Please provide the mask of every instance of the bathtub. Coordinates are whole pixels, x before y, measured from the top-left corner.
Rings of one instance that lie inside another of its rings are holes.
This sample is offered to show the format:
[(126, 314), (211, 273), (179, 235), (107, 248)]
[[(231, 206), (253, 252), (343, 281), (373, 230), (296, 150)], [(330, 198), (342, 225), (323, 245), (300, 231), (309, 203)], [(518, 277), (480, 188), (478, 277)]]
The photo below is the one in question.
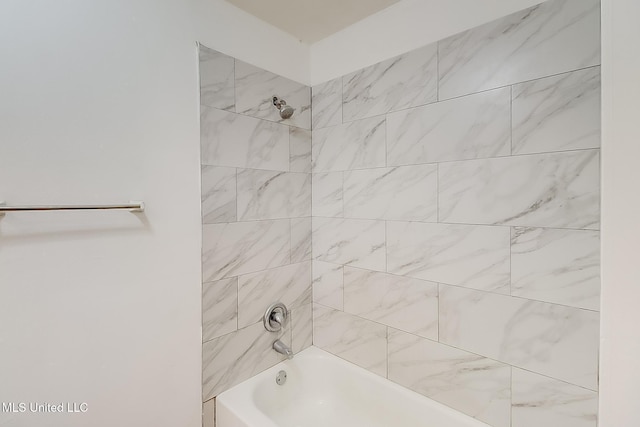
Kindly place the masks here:
[[(294, 359), (285, 361), (222, 393), (216, 399), (216, 427), (489, 427), (488, 425), (378, 376), (315, 347), (310, 347), (296, 355)], [(285, 371), (288, 376), (283, 386), (275, 383), (279, 371)]]

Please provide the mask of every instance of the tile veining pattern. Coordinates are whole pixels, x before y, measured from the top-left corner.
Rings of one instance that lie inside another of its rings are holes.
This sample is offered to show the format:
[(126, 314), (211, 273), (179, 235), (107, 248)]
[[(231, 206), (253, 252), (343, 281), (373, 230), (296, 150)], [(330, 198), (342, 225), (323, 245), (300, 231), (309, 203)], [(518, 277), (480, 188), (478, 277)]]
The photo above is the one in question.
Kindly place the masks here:
[[(599, 2), (595, 0), (552, 0), (312, 88), (312, 210), (313, 342), (317, 346), (496, 427), (595, 427), (597, 423), (599, 312), (599, 221), (600, 71)], [(227, 206), (234, 190), (226, 184), (227, 170), (218, 171), (220, 185), (210, 191), (220, 193), (219, 206), (208, 205), (207, 216), (233, 217)], [(260, 205), (271, 222), (278, 221), (278, 208)], [(279, 263), (277, 255), (264, 250), (264, 264)], [(293, 178), (289, 178), (287, 194), (297, 192)], [(250, 215), (257, 210), (248, 205), (238, 215)], [(224, 270), (236, 269), (231, 258)], [(294, 196), (290, 209), (297, 209)]]
[[(201, 109), (201, 146), (203, 247), (202, 254), (203, 292), (203, 401), (208, 401), (221, 392), (279, 362), (283, 358), (271, 348), (272, 341), (281, 337), (296, 353), (312, 343), (311, 202), (311, 89), (202, 46), (200, 51)], [(270, 333), (264, 329), (261, 319), (266, 306), (279, 299), (291, 309), (291, 321), (281, 333)], [(282, 120), (270, 101), (273, 94), (282, 97), (298, 110), (291, 120)]]

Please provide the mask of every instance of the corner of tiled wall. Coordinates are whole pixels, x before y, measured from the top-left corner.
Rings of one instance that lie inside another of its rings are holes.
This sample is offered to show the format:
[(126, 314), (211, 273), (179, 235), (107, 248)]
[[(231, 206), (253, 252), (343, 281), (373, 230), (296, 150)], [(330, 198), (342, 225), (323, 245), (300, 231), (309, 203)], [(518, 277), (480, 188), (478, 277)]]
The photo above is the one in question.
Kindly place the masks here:
[[(203, 292), (203, 400), (207, 409), (216, 395), (280, 361), (283, 357), (270, 347), (279, 337), (297, 353), (312, 344), (311, 277), (311, 131), (310, 88), (273, 74), (205, 47), (200, 46), (202, 208), (203, 246), (202, 250)], [(291, 311), (291, 320), (280, 334), (266, 331), (262, 324), (263, 311), (275, 301), (283, 301)], [(272, 95), (278, 95), (296, 108), (294, 117), (283, 121), (271, 103)]]
[(552, 0), (312, 88), (312, 225), (314, 345), (496, 427), (593, 427), (597, 425), (599, 313), (599, 217), (600, 65), (599, 0)]

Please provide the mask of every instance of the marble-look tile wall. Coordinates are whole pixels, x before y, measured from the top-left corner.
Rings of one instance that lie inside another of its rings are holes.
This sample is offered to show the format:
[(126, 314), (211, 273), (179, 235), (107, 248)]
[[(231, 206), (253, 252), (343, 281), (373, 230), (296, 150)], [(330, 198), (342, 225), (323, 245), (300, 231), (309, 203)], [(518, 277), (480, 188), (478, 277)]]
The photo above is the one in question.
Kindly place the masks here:
[[(221, 392), (279, 362), (283, 358), (270, 347), (279, 337), (297, 353), (312, 343), (311, 202), (311, 92), (309, 88), (202, 46), (200, 46), (202, 211), (203, 333), (203, 401), (207, 402)], [(291, 320), (280, 334), (267, 332), (262, 325), (262, 316), (267, 306), (276, 301), (283, 301), (291, 311)], [(275, 94), (297, 109), (291, 120), (282, 120), (270, 101)]]
[[(599, 222), (600, 64), (599, 4), (598, 0), (552, 0), (312, 88), (312, 212), (313, 344), (495, 427), (596, 427), (597, 421), (599, 314)], [(213, 213), (230, 216), (225, 207), (234, 190), (225, 190), (225, 171), (220, 171), (222, 198)]]

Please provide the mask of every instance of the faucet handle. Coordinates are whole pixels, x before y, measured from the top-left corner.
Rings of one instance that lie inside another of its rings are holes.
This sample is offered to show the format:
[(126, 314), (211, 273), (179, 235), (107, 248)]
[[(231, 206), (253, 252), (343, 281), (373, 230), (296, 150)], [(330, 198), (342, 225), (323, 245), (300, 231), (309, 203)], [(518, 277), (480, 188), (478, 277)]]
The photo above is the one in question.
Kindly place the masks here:
[(288, 315), (288, 311), (285, 305), (281, 302), (277, 302), (268, 307), (264, 315), (263, 320), (264, 326), (267, 331), (274, 332), (280, 331), (284, 325), (287, 319)]
[(275, 328), (281, 327), (283, 326), (286, 319), (286, 314), (281, 310), (282, 309), (278, 307), (273, 310), (273, 311), (270, 316), (270, 320), (269, 321), (271, 326)]

